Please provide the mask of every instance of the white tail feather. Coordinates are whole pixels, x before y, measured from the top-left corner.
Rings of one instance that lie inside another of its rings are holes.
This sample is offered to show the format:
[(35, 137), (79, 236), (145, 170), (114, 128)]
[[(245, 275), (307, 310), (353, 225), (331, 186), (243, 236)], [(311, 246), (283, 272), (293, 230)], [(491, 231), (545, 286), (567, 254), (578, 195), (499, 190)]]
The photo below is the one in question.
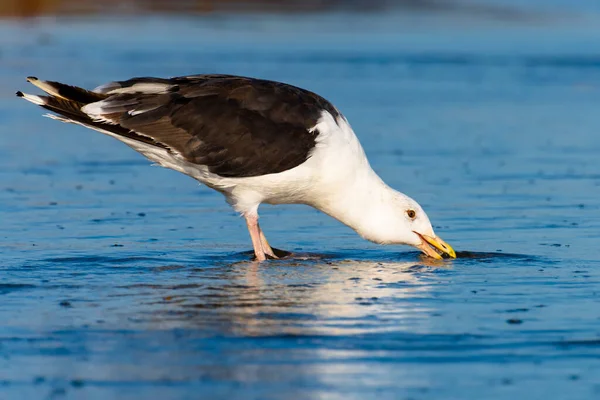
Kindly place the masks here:
[(42, 106), (47, 104), (47, 102), (44, 98), (40, 96), (23, 93), (22, 93), (20, 97), (21, 97), (28, 101), (37, 105), (38, 105)]
[(66, 100), (66, 98), (59, 93), (56, 88), (47, 82), (45, 81), (39, 80), (38, 78), (34, 77), (28, 77), (27, 80), (29, 82), (35, 86), (39, 88), (45, 92), (55, 97)]

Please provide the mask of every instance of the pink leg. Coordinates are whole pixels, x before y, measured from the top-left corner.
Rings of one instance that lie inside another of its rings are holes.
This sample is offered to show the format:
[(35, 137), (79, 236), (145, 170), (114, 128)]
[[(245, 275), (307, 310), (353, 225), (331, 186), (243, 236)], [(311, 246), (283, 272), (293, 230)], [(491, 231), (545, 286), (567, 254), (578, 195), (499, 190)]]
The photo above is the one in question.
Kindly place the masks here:
[(258, 223), (258, 216), (254, 215), (245, 215), (245, 218), (247, 225), (251, 238), (254, 250), (257, 261), (266, 261), (266, 256), (263, 250), (261, 240), (260, 229)]
[(278, 259), (276, 258), (278, 258), (274, 253), (265, 236), (260, 226), (258, 226), (261, 242), (262, 248), (264, 253), (272, 258)]

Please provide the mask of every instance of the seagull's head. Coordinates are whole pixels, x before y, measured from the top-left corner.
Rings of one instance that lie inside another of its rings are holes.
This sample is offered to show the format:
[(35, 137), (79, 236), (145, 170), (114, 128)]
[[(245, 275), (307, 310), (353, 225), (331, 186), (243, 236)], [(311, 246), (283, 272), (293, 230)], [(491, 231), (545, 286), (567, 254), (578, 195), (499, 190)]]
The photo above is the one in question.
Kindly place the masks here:
[(453, 248), (443, 240), (435, 234), (431, 223), (427, 215), (420, 205), (415, 201), (407, 197), (403, 203), (400, 211), (403, 215), (397, 217), (401, 220), (402, 242), (403, 243), (417, 248), (427, 255), (435, 259), (440, 259), (444, 257), (456, 258), (456, 254)]
[(416, 201), (400, 192), (390, 191), (391, 196), (384, 196), (380, 203), (370, 209), (368, 221), (359, 232), (366, 239), (382, 244), (397, 244), (413, 246), (434, 259), (441, 259), (445, 257), (456, 258), (456, 253), (452, 247), (435, 234), (431, 223), (426, 213)]

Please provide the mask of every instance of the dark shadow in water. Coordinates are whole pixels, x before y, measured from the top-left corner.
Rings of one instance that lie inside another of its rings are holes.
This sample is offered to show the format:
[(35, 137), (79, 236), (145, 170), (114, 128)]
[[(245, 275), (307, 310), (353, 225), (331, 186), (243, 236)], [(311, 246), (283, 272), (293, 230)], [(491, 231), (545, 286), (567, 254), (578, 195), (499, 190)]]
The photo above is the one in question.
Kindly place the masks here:
[[(445, 264), (454, 261), (453, 259), (437, 260), (432, 259), (419, 252), (412, 252), (394, 253), (391, 257), (389, 252), (379, 252), (375, 255), (370, 251), (366, 251), (361, 254), (356, 252), (324, 253), (299, 253), (286, 251), (281, 249), (273, 248), (274, 252), (280, 260), (294, 260), (299, 261), (303, 260), (352, 259), (365, 259), (365, 255), (370, 256), (366, 258), (376, 261), (391, 261), (395, 260), (400, 261), (407, 261), (414, 258), (420, 261), (427, 262)], [(509, 259), (528, 260), (533, 261), (537, 259), (535, 256), (511, 253), (489, 252), (457, 251), (457, 260), (462, 259), (481, 260), (479, 261), (498, 259)], [(254, 251), (250, 250), (243, 252), (237, 254), (255, 261)]]
[(18, 291), (36, 288), (36, 286), (31, 284), (8, 283), (2, 283), (4, 284), (0, 284), (0, 295), (1, 295)]
[[(330, 258), (332, 256), (328, 254), (312, 253), (297, 253), (284, 250), (273, 247), (273, 251), (278, 258), (278, 259), (283, 260), (289, 259), (296, 260), (309, 260), (307, 259), (316, 260)], [(241, 256), (247, 257), (254, 261), (256, 258), (253, 251), (254, 250), (245, 251), (237, 254)]]
[[(291, 252), (275, 248), (274, 252), (281, 258), (270, 260), (260, 265), (267, 267), (306, 266), (325, 267), (342, 263), (346, 269), (348, 263), (382, 263), (387, 265), (402, 264), (410, 264), (415, 266), (448, 268), (449, 267), (463, 267), (475, 263), (492, 263), (498, 260), (520, 262), (534, 262), (542, 260), (536, 256), (510, 253), (459, 251), (456, 259), (435, 260), (418, 251), (398, 252), (393, 252), (381, 250), (345, 249), (327, 253), (301, 252)], [(235, 253), (207, 254), (200, 250), (197, 254), (189, 255), (174, 256), (168, 252), (154, 256), (150, 255), (120, 254), (114, 256), (89, 254), (47, 258), (39, 261), (64, 267), (73, 266), (100, 266), (126, 268), (131, 265), (138, 269), (154, 270), (158, 267), (167, 267), (186, 265), (193, 268), (231, 267), (240, 263), (255, 262), (255, 257), (252, 250)], [(551, 259), (544, 262), (553, 263)]]
[[(261, 268), (282, 268), (299, 266), (316, 270), (335, 266), (352, 269), (356, 264), (378, 264), (399, 270), (399, 266), (410, 267), (414, 272), (416, 268), (462, 268), (484, 263), (488, 264), (498, 262), (506, 264), (540, 262), (555, 264), (554, 261), (530, 255), (494, 252), (458, 251), (456, 259), (435, 260), (417, 251), (399, 252), (380, 249), (342, 249), (331, 252), (291, 252), (274, 248), (275, 253), (281, 258), (260, 263)], [(192, 268), (199, 271), (204, 270), (238, 268), (239, 264), (255, 263), (255, 258), (252, 250), (230, 253), (207, 253), (200, 250), (175, 254), (166, 250), (164, 252), (140, 254), (140, 252), (107, 254), (66, 254), (61, 257), (52, 257), (39, 260), (30, 260), (30, 264), (38, 268), (76, 268), (85, 267), (87, 271), (93, 271), (97, 268), (112, 268), (117, 267), (122, 270), (129, 269), (151, 272), (167, 270)]]
[(510, 253), (490, 252), (480, 252), (462, 251), (458, 251), (457, 254), (457, 259), (476, 259), (480, 260), (487, 259), (497, 259), (495, 258), (509, 259), (534, 260), (535, 258), (534, 256), (528, 255)]

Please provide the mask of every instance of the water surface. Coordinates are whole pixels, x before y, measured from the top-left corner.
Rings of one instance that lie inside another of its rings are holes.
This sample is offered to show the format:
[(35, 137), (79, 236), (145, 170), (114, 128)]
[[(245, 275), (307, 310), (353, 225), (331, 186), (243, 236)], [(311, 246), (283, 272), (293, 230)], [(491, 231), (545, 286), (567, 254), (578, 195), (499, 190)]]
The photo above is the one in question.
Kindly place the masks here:
[[(46, 19), (31, 23), (3, 22), (0, 28), (0, 272), (0, 398), (156, 398), (301, 398), (512, 399), (591, 399), (600, 397), (600, 139), (600, 33), (597, 14), (569, 11), (543, 14), (533, 23), (477, 20), (467, 16), (372, 14), (182, 18), (177, 17)], [(348, 228), (311, 209), (298, 206), (261, 207), (261, 223), (274, 246), (310, 256), (258, 264), (248, 257), (250, 242), (242, 220), (233, 213), (218, 194), (173, 171), (155, 167), (128, 147), (94, 132), (42, 118), (40, 110), (13, 97), (16, 90), (33, 91), (23, 80), (27, 74), (92, 87), (110, 80), (147, 75), (170, 76), (205, 72), (241, 74), (285, 81), (317, 91), (335, 103), (350, 120), (377, 172), (391, 185), (415, 197), (429, 213), (438, 233), (466, 257), (439, 263), (427, 261), (407, 247), (381, 247), (364, 242)]]

